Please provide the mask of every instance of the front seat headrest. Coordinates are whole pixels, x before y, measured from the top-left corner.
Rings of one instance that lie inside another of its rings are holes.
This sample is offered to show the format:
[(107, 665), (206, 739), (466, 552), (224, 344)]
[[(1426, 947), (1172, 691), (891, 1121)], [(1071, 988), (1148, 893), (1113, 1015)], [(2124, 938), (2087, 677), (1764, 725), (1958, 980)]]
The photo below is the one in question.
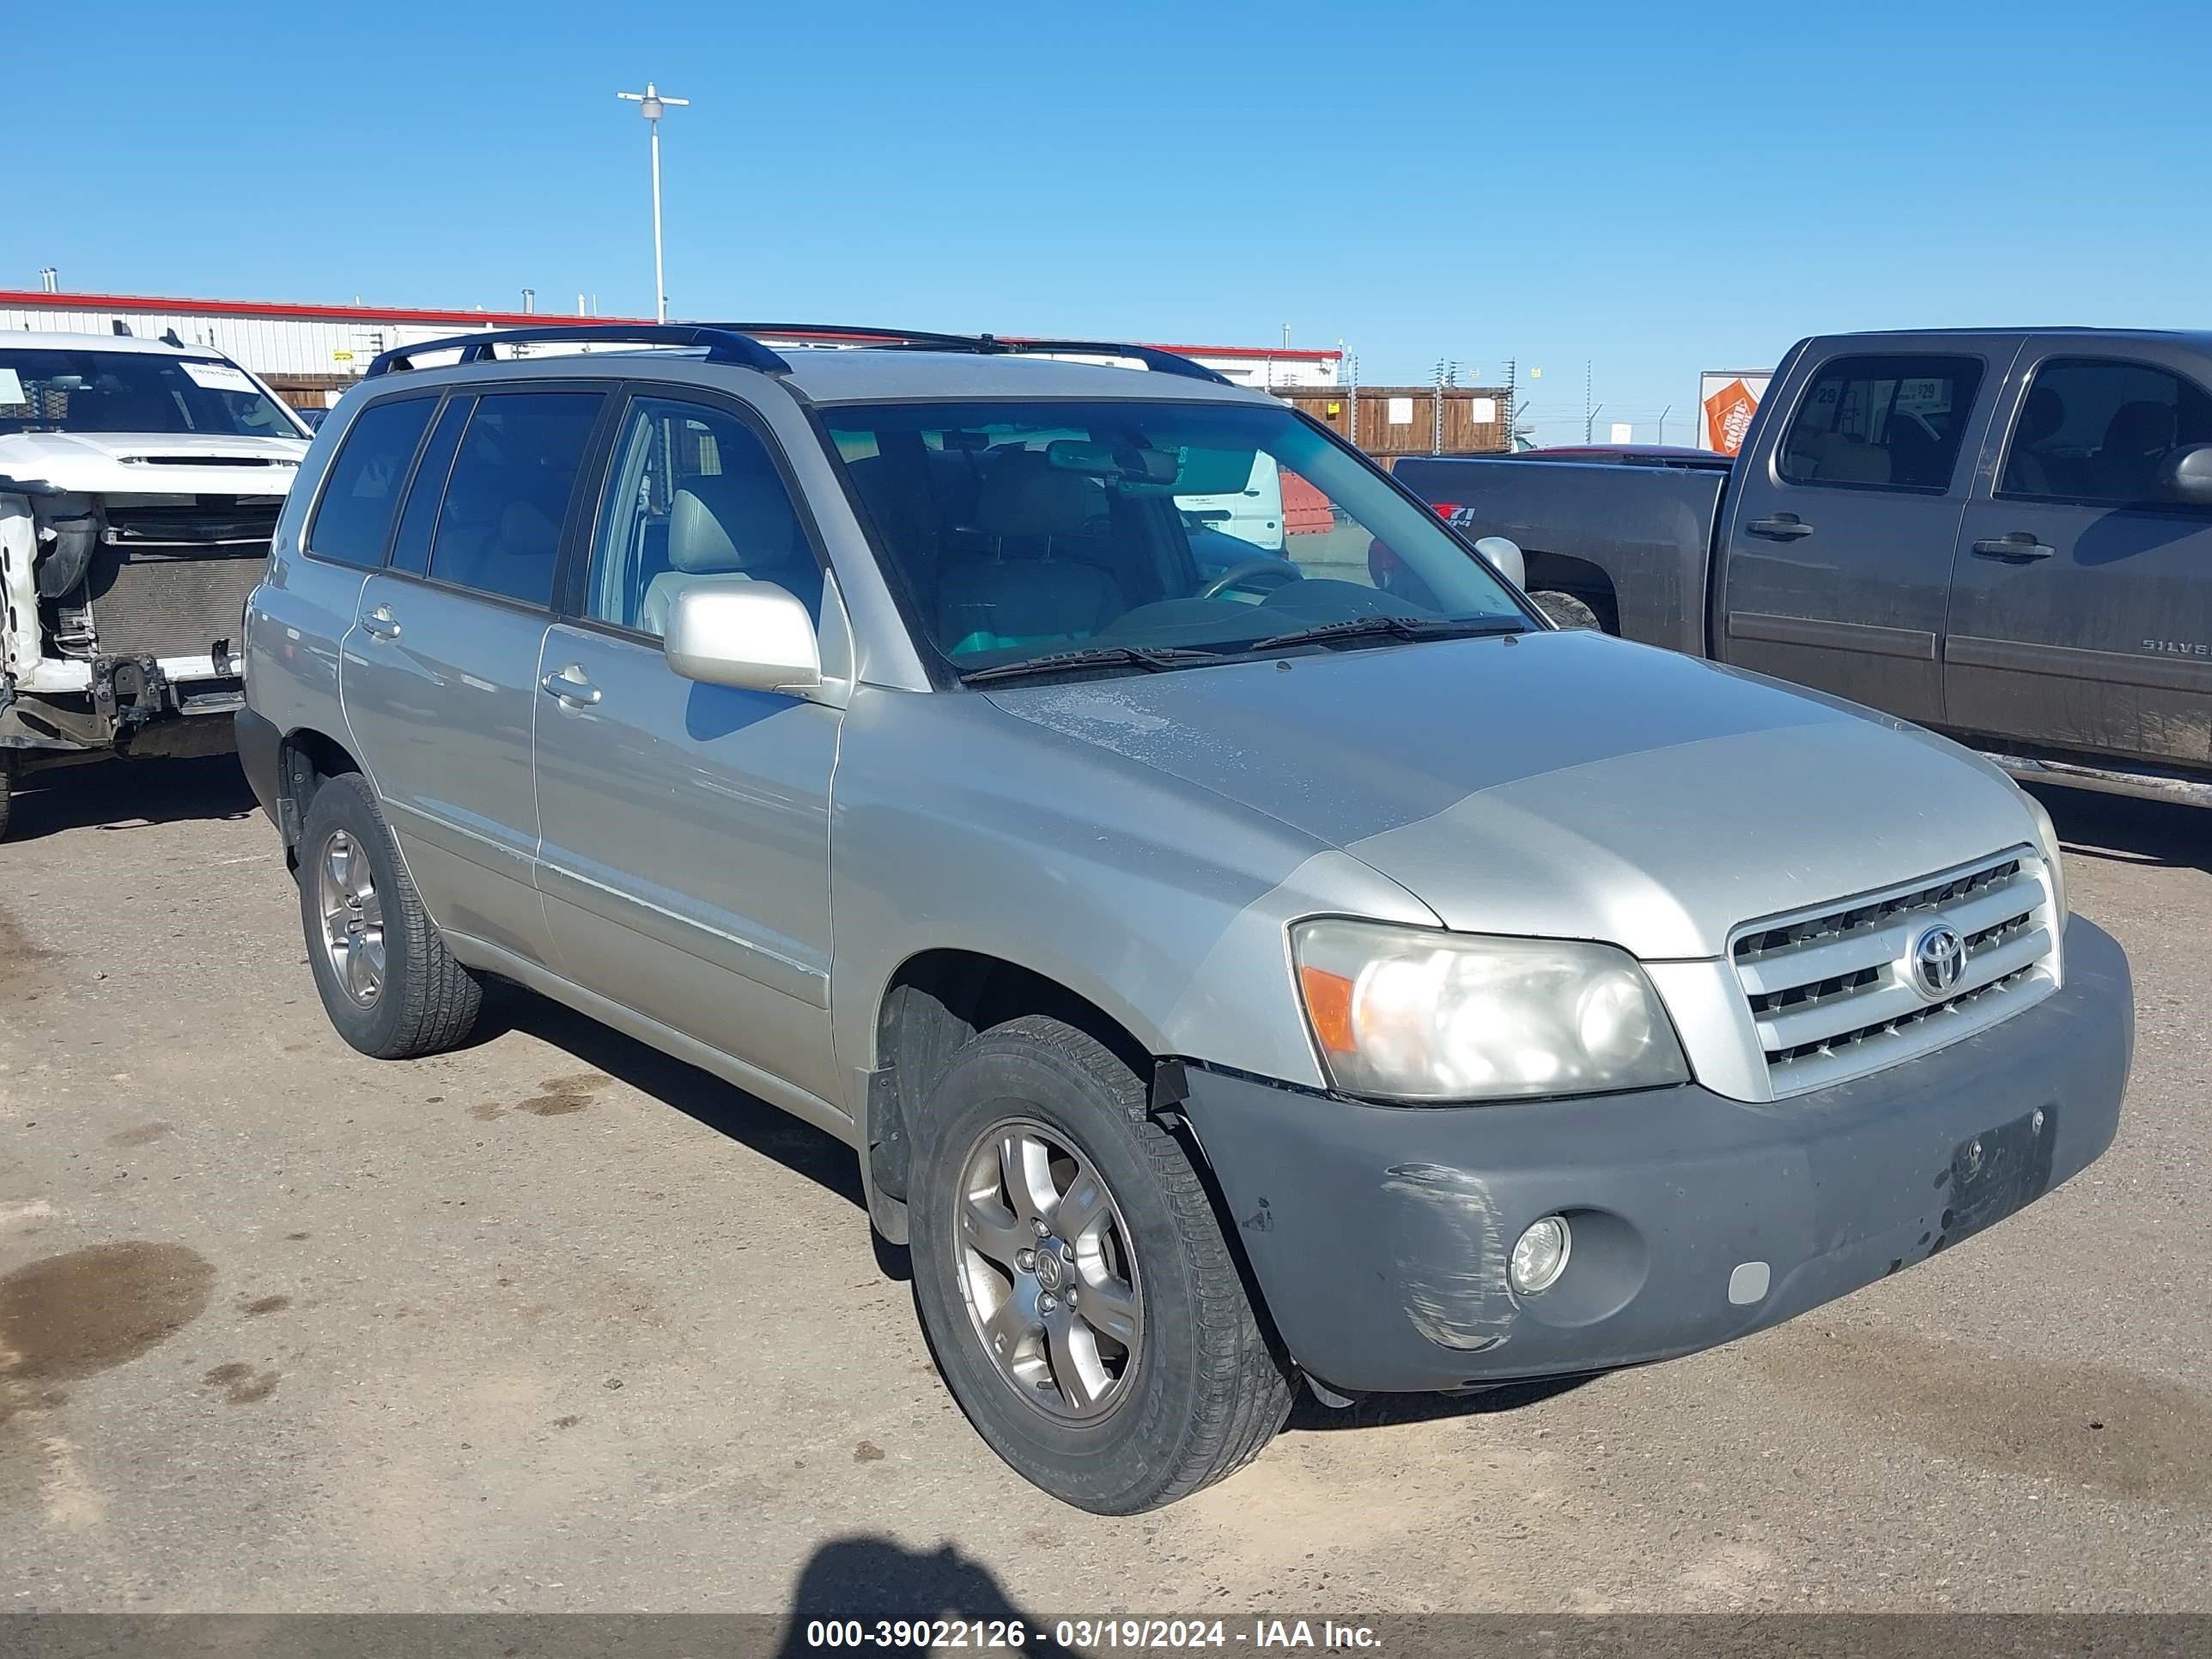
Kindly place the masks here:
[(2122, 404), (2110, 418), (2101, 449), (2109, 455), (2134, 457), (2160, 454), (2172, 447), (2177, 427), (2174, 406), (2146, 399)]
[(801, 532), (788, 495), (780, 480), (771, 474), (727, 473), (699, 475), (685, 479), (675, 492), (670, 508), (667, 548), (670, 568), (686, 574), (729, 574), (789, 564), (798, 554)]
[(1092, 517), (1100, 501), (1097, 483), (1084, 473), (1052, 467), (1044, 452), (1012, 451), (997, 458), (981, 483), (975, 507), (976, 528), (985, 534), (1003, 538), (1080, 535)]

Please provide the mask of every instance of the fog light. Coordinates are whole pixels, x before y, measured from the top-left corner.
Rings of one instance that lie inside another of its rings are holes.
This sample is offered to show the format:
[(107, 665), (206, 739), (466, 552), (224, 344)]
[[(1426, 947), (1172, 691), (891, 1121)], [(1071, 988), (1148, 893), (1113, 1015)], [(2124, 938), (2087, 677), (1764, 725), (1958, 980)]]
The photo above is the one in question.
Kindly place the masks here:
[(1567, 1265), (1571, 1249), (1571, 1233), (1565, 1217), (1555, 1215), (1539, 1219), (1524, 1231), (1512, 1250), (1509, 1266), (1509, 1277), (1512, 1289), (1520, 1295), (1536, 1295), (1555, 1284)]

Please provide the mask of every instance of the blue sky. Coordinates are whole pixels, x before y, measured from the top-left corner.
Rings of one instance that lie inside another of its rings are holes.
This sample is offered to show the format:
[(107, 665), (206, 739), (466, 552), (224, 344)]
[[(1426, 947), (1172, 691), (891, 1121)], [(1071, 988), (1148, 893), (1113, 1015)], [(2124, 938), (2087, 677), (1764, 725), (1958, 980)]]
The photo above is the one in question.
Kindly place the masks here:
[(1218, 343), (1351, 344), (1368, 382), (1424, 380), (1439, 357), (1487, 380), (1516, 357), (1543, 441), (1580, 437), (1587, 358), (1601, 415), (1686, 439), (1698, 369), (1763, 365), (1811, 331), (1974, 322), (2211, 325), (2204, 67), (2212, 62), (2212, 5), (2180, 3), (1765, 6), (1230, 3), (951, 6), (585, 5), (176, 8), (95, 2), (10, 20), (15, 91), (0, 285), (29, 287), (50, 264), (70, 289), (425, 305), (573, 307), (580, 290), (611, 313), (652, 307), (645, 123), (613, 94), (651, 78), (695, 103), (665, 123), (669, 287), (675, 315), (847, 320)]

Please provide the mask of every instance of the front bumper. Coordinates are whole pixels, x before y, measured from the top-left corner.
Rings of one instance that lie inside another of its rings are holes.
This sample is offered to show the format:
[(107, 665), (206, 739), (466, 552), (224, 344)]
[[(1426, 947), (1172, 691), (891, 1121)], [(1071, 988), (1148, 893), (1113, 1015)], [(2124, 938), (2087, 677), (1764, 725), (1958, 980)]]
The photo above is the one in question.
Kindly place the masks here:
[[(1424, 1109), (1370, 1105), (1191, 1066), (1182, 1109), (1211, 1164), (1275, 1326), (1297, 1363), (1321, 1382), (1350, 1391), (1423, 1391), (1613, 1368), (1690, 1353), (1775, 1324), (1915, 1263), (2007, 1217), (2089, 1164), (2113, 1139), (2131, 1056), (2134, 1008), (2127, 962), (2111, 936), (2076, 917), (2066, 934), (2066, 984), (2054, 995), (1988, 1031), (1872, 1076), (1772, 1104), (1742, 1103), (1693, 1086), (1571, 1101)], [(1507, 1256), (1528, 1224), (1552, 1212), (1568, 1216), (1575, 1241), (1565, 1273), (1540, 1296), (1520, 1297), (1507, 1286)]]
[(287, 822), (281, 786), (280, 767), (283, 734), (274, 724), (248, 708), (240, 708), (234, 716), (234, 736), (242, 769), (264, 813), (285, 833), (288, 842), (294, 838), (296, 828)]
[(90, 663), (82, 690), (55, 690), (35, 684), (20, 686), (0, 696), (0, 752), (8, 752), (18, 765), (33, 766), (94, 758), (110, 753), (128, 757), (188, 757), (230, 752), (234, 745), (229, 716), (243, 705), (242, 684), (235, 676), (205, 672), (173, 678), (155, 658), (101, 657)]

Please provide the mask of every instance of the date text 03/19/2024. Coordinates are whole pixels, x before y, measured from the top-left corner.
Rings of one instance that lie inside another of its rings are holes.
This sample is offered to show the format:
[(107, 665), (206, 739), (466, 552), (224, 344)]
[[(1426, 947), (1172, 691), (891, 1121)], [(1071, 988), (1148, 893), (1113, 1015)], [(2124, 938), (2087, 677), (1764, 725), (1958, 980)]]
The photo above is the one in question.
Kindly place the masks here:
[[(1379, 1643), (1372, 1626), (1324, 1620), (1255, 1619), (1242, 1627), (1227, 1620), (1109, 1618), (1057, 1620), (1049, 1629), (1056, 1647), (1082, 1650), (1118, 1650), (1244, 1647), (1257, 1650), (1341, 1651), (1374, 1649)], [(1031, 1645), (1031, 1632), (1021, 1620), (811, 1620), (805, 1633), (811, 1650), (928, 1648), (1019, 1651)]]

